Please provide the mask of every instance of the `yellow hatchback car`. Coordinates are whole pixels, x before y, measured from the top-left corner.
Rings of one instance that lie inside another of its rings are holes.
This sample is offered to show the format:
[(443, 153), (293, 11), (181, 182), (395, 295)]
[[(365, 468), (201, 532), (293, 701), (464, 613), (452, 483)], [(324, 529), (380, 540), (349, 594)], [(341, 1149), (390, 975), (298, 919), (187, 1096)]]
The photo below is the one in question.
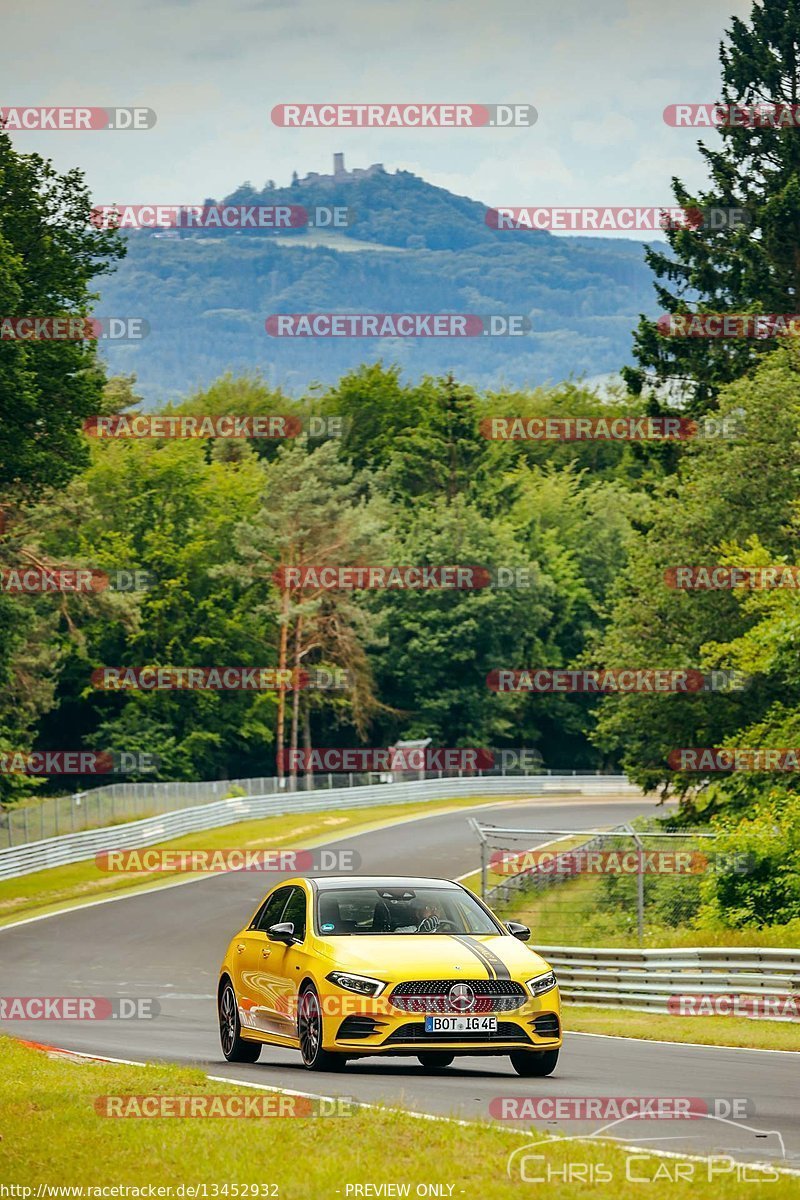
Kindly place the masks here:
[(520, 1076), (546, 1076), (555, 1069), (562, 1038), (559, 991), (553, 971), (541, 957), (522, 943), (531, 936), (528, 927), (511, 921), (503, 925), (475, 895), (460, 884), (442, 878), (349, 877), (297, 878), (279, 884), (268, 894), (248, 924), (231, 941), (219, 974), (218, 1007), (222, 1051), (230, 1062), (256, 1062), (263, 1044), (299, 1049), (308, 1069), (336, 1070), (348, 1060), (370, 1055), (414, 1055), (429, 1070), (449, 1066), (456, 1055), (508, 1055)]

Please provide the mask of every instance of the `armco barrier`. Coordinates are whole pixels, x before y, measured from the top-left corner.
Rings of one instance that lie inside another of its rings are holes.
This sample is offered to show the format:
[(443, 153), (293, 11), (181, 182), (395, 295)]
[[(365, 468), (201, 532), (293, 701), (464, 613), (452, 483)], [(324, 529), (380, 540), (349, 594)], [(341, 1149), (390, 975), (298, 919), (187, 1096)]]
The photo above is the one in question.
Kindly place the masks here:
[[(271, 775), (230, 779), (168, 781), (140, 780), (93, 786), (87, 790), (55, 796), (39, 796), (23, 803), (0, 808), (0, 850), (50, 838), (105, 827), (236, 797), (251, 797), (284, 794), (287, 781)], [(330, 790), (426, 779), (463, 778), (464, 771), (434, 770), (392, 778), (392, 773), (358, 772), (313, 774), (304, 777), (302, 790)], [(580, 775), (574, 770), (547, 769), (531, 771), (507, 770), (501, 759), (498, 769), (476, 772), (479, 779), (511, 775), (563, 777)]]
[(756, 995), (760, 997), (793, 995), (800, 1000), (800, 949), (714, 948), (710, 947), (630, 950), (621, 948), (580, 948), (560, 946), (539, 946), (534, 947), (555, 970), (563, 998), (570, 1002), (667, 1012), (669, 997), (681, 994), (710, 996), (736, 994)]
[(571, 775), (567, 776), (539, 775), (437, 779), (301, 792), (287, 792), (232, 798), (183, 809), (123, 824), (63, 835), (0, 850), (0, 878), (10, 878), (91, 858), (103, 851), (138, 848), (159, 843), (169, 838), (261, 817), (298, 812), (382, 806), (456, 797), (563, 794), (594, 795), (639, 795), (640, 791), (623, 776)]

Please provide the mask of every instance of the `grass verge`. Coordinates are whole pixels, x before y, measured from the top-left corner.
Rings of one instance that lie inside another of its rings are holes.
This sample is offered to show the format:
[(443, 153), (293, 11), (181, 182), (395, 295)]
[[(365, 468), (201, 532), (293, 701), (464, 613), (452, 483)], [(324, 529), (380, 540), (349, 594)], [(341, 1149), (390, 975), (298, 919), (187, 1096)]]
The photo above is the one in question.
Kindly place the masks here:
[(638, 1038), (741, 1048), (783, 1050), (800, 1052), (800, 1024), (786, 1022), (722, 1016), (695, 1016), (685, 1017), (646, 1011), (621, 1010), (587, 1005), (574, 1005), (564, 1001), (564, 1031), (603, 1034)]
[[(208, 1081), (200, 1070), (165, 1066), (138, 1067), (57, 1059), (8, 1039), (0, 1039), (0, 1179), (35, 1193), (40, 1184), (61, 1187), (155, 1186), (169, 1188), (206, 1186), (205, 1196), (278, 1196), (283, 1200), (319, 1200), (357, 1194), (347, 1187), (362, 1184), (361, 1196), (405, 1193), (364, 1191), (364, 1184), (407, 1184), (413, 1196), (419, 1184), (444, 1186), (439, 1195), (478, 1200), (506, 1200), (520, 1180), (505, 1173), (510, 1152), (526, 1143), (526, 1136), (495, 1125), (478, 1126), (416, 1119), (398, 1110), (354, 1110), (354, 1115), (328, 1118), (190, 1118), (172, 1117), (113, 1119), (97, 1114), (95, 1100), (103, 1096), (255, 1094), (246, 1088)], [(556, 1176), (547, 1188), (548, 1196), (585, 1196), (623, 1200), (654, 1194), (651, 1182), (639, 1183), (626, 1179), (626, 1151), (608, 1144), (564, 1140), (534, 1149), (557, 1171), (574, 1162), (606, 1172), (600, 1183), (575, 1183)], [(709, 1179), (709, 1163), (680, 1163), (694, 1174), (669, 1186), (669, 1195), (677, 1200), (733, 1200), (743, 1193), (734, 1169), (719, 1170)], [(677, 1162), (649, 1156), (640, 1147), (636, 1152), (636, 1177), (666, 1182), (665, 1171), (675, 1172)], [(747, 1183), (747, 1196), (783, 1198), (796, 1195), (797, 1178)], [(266, 1185), (262, 1191), (242, 1191), (244, 1185)], [(530, 1141), (539, 1137), (531, 1128)]]

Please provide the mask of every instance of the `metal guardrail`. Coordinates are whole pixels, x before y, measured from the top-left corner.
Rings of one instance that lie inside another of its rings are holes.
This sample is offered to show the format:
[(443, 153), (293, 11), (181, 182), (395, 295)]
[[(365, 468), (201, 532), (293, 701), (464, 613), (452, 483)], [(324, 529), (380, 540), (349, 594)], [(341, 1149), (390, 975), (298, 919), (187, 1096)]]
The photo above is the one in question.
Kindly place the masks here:
[(640, 791), (623, 776), (572, 775), (558, 776), (510, 776), (448, 778), (373, 785), (239, 797), (208, 803), (122, 824), (67, 834), (0, 850), (0, 878), (11, 878), (88, 859), (105, 851), (140, 848), (194, 832), (272, 815), (364, 807), (369, 808), (454, 797), (559, 794), (569, 793), (591, 795), (620, 794), (640, 795)]
[[(284, 794), (290, 781), (272, 776), (262, 776), (219, 780), (118, 782), (64, 795), (37, 797), (0, 809), (0, 849), (139, 819), (235, 797)], [(464, 771), (439, 771), (394, 777), (391, 772), (320, 773), (304, 776), (294, 790), (310, 791), (393, 783), (423, 779), (462, 778)], [(529, 777), (533, 774), (557, 777), (579, 774), (574, 770), (542, 769), (533, 772), (516, 769), (507, 770), (504, 762), (500, 768), (476, 773), (482, 778), (496, 778), (507, 775)]]
[(707, 947), (663, 949), (584, 948), (536, 945), (536, 949), (555, 970), (563, 998), (570, 1002), (667, 1013), (669, 997), (684, 995), (718, 996), (731, 994), (764, 997), (795, 997), (800, 1012), (800, 949), (716, 948)]

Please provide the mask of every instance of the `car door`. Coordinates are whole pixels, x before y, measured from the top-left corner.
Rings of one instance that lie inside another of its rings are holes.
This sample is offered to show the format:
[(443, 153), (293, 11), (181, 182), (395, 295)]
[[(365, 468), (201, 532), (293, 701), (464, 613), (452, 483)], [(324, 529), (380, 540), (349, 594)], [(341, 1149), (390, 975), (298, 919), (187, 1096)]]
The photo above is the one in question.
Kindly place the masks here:
[(291, 922), (294, 927), (294, 943), (290, 945), (273, 941), (269, 942), (270, 951), (266, 957), (268, 984), (266, 991), (267, 1002), (270, 1006), (268, 1017), (271, 1029), (283, 1037), (297, 1039), (297, 999), (299, 982), (303, 979), (308, 960), (308, 953), (305, 946), (309, 929), (308, 910), (309, 898), (303, 886), (294, 885), (280, 918), (281, 923)]
[(277, 888), (267, 896), (248, 929), (242, 932), (236, 942), (234, 949), (235, 988), (238, 1001), (240, 1020), (243, 1027), (273, 1035), (280, 1032), (275, 1023), (275, 1007), (269, 961), (276, 944), (268, 938), (266, 931), (270, 926), (280, 922), (289, 897), (294, 889), (290, 886), (284, 885)]

